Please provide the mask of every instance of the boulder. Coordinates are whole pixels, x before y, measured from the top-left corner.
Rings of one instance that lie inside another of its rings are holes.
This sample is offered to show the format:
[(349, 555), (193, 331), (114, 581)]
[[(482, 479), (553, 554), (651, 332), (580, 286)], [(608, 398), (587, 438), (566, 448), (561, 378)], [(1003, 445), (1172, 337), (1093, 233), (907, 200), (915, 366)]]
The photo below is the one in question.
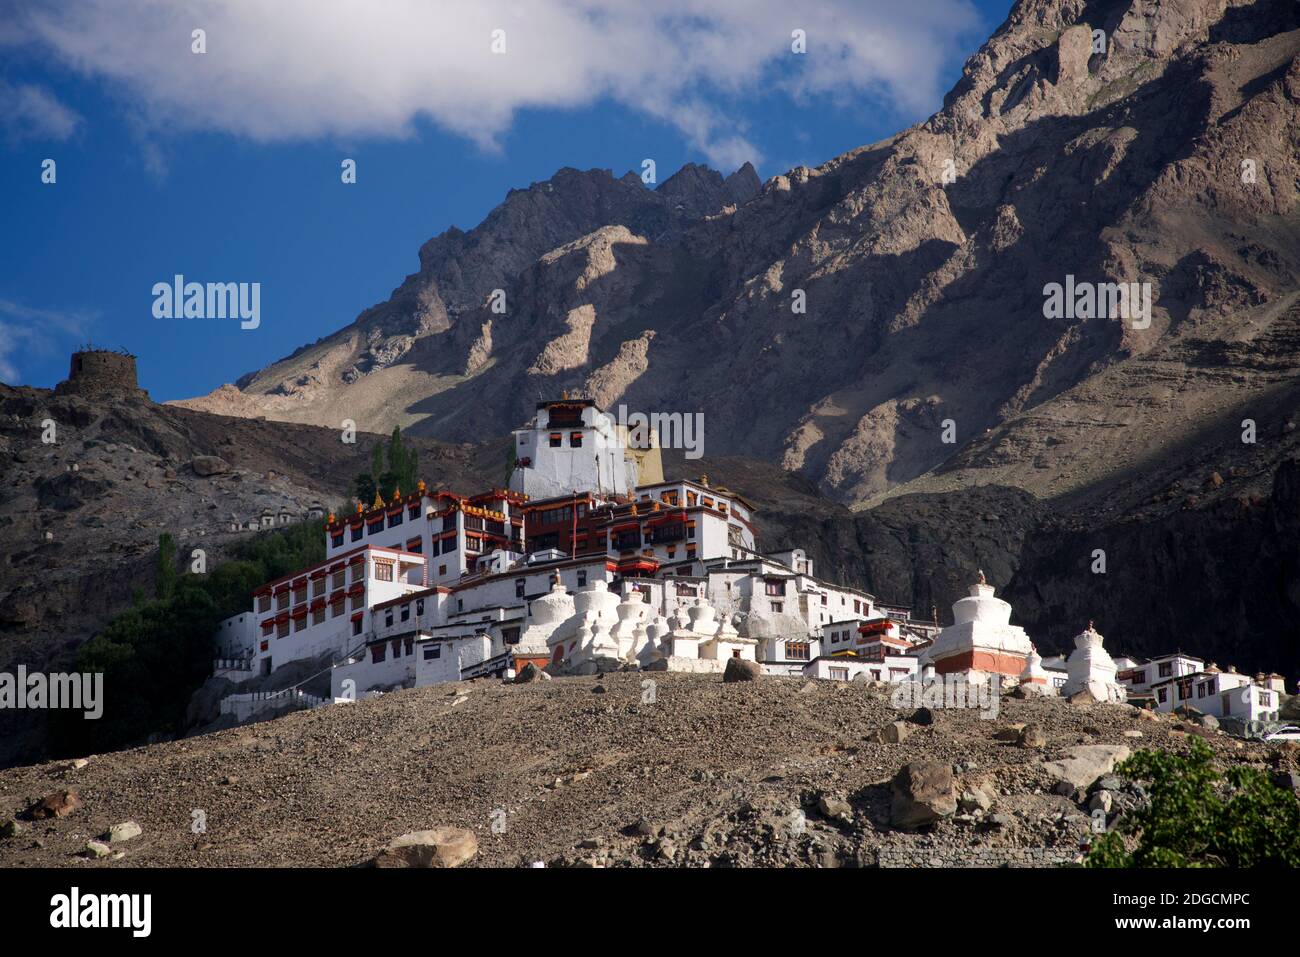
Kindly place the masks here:
[(1214, 715), (1204, 714), (1197, 720), (1201, 727), (1210, 730), (1216, 730), (1220, 728), (1220, 723)]
[(448, 868), (458, 866), (470, 860), (477, 852), (477, 838), (472, 831), (461, 828), (442, 826), (436, 828), (408, 833), (396, 838), (377, 854), (372, 863), (375, 867), (388, 868)]
[(880, 743), (893, 744), (902, 743), (910, 734), (910, 727), (904, 721), (896, 721), (885, 725), (877, 733), (877, 739)]
[(990, 791), (989, 786), (985, 784), (963, 791), (958, 800), (960, 809), (965, 812), (970, 813), (977, 811), (986, 812), (993, 806), (994, 796)]
[(1044, 762), (1043, 767), (1052, 776), (1077, 788), (1086, 789), (1099, 778), (1111, 772), (1117, 764), (1129, 757), (1130, 749), (1122, 745), (1097, 744), (1075, 746), (1067, 749), (1061, 759)]
[(551, 680), (549, 675), (539, 669), (534, 663), (528, 662), (518, 671), (513, 680), (515, 684), (521, 684), (530, 683), (536, 681), (542, 681)]
[(116, 843), (126, 841), (139, 836), (142, 832), (142, 828), (136, 823), (132, 821), (126, 821), (112, 826), (106, 834), (106, 839), (111, 843)]
[(924, 726), (929, 726), (934, 724), (935, 718), (934, 712), (929, 708), (923, 707), (918, 709), (907, 719), (912, 723)]
[(1021, 748), (1040, 749), (1046, 747), (1047, 739), (1044, 731), (1040, 725), (1031, 723), (1026, 725), (1021, 731), (1017, 743)]
[(104, 858), (110, 856), (111, 850), (107, 844), (101, 841), (95, 840), (91, 840), (86, 843), (85, 852), (86, 856), (96, 858)]
[(853, 819), (853, 809), (846, 800), (830, 795), (823, 795), (819, 798), (817, 806), (819, 812), (825, 819), (847, 823), (851, 823)]
[(951, 765), (945, 762), (930, 760), (919, 760), (904, 765), (891, 781), (891, 822), (894, 827), (907, 830), (923, 827), (955, 813), (957, 806)]
[(734, 657), (728, 660), (723, 675), (723, 681), (728, 683), (756, 681), (762, 676), (761, 666), (757, 662)]
[(24, 832), (25, 828), (23, 824), (16, 820), (11, 819), (0, 823), (0, 839), (11, 839), (19, 836)]
[(1004, 742), (1016, 743), (1020, 741), (1025, 724), (1014, 724), (1009, 726), (998, 729), (993, 735), (993, 739), (997, 741)]
[(201, 477), (207, 477), (225, 473), (230, 470), (230, 464), (218, 456), (200, 455), (194, 457), (190, 463), (191, 467), (195, 474)]
[(49, 818), (61, 818), (66, 816), (81, 807), (82, 803), (75, 790), (68, 790), (56, 792), (46, 795), (32, 805), (27, 809), (26, 814), (31, 820), (41, 820)]
[(1085, 706), (1098, 703), (1098, 699), (1089, 690), (1085, 688), (1069, 696), (1067, 700), (1069, 704), (1077, 706)]

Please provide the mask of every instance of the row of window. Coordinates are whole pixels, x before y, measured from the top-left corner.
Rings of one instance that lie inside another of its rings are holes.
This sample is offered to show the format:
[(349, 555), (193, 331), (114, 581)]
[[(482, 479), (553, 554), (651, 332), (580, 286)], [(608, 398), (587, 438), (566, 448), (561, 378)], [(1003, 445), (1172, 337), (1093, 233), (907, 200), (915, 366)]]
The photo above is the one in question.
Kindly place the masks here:
[[(257, 612), (267, 612), (271, 610), (273, 601), (276, 610), (287, 610), (292, 605), (300, 604), (308, 600), (309, 594), (308, 583), (291, 590), (287, 589), (276, 594), (273, 599), (271, 593), (258, 596)], [(310, 579), (310, 597), (314, 598), (326, 595), (329, 591), (343, 588), (347, 582), (347, 569), (331, 573), (331, 575)], [(351, 566), (351, 581), (355, 583), (364, 580), (365, 574), (364, 564), (358, 563)], [(392, 577), (383, 580), (392, 581)], [(391, 565), (388, 572), (391, 576)]]
[[(409, 506), (404, 510), (398, 510), (386, 515), (381, 515), (365, 523), (364, 528), (360, 523), (350, 528), (350, 541), (355, 542), (360, 541), (364, 535), (372, 535), (403, 524), (406, 517), (413, 521), (419, 518), (420, 504), (416, 503)], [(344, 529), (331, 533), (331, 546), (335, 548), (341, 547), (344, 543), (346, 534)]]
[[(406, 622), (410, 620), (412, 612), (412, 604), (408, 602), (400, 607), (397, 620), (401, 622)], [(394, 623), (394, 609), (390, 607), (385, 610), (385, 627), (391, 627)], [(417, 599), (414, 604), (414, 612), (417, 617), (424, 614), (424, 599)]]
[(413, 655), (414, 639), (410, 637), (406, 638), (397, 638), (385, 643), (378, 643), (370, 646), (372, 664), (385, 661), (388, 649), (391, 645), (392, 653), (391, 657), (395, 660), (401, 657)]

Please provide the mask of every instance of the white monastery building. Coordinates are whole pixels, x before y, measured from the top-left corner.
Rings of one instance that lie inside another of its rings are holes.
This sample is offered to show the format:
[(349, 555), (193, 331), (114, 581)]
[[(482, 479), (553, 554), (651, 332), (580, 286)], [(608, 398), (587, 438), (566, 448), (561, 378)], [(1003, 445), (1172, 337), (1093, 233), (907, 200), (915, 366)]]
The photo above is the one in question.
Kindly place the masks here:
[(1050, 694), (1087, 689), (1106, 702), (1148, 697), (1163, 711), (1189, 701), (1208, 713), (1275, 717), (1283, 685), (1279, 675), (1251, 679), (1177, 654), (1142, 664), (1126, 657), (1113, 662), (1091, 624), (1064, 665), (1042, 660), (1024, 629), (1010, 623), (1012, 609), (979, 574), (968, 595), (954, 603), (952, 626), (912, 619), (908, 608), (881, 605), (872, 594), (817, 578), (811, 558), (799, 547), (765, 555), (756, 548), (753, 505), (739, 493), (700, 479), (665, 479), (656, 442), (631, 448), (625, 429), (587, 398), (539, 402), (532, 422), (514, 433), (514, 466), (508, 485), (470, 496), (419, 486), (326, 521), (326, 560), (255, 589), (250, 609), (219, 624), (216, 672), (237, 681), (300, 661), (325, 661), (334, 698), (485, 676), (512, 676), (528, 664), (557, 673), (594, 673), (618, 668), (720, 673), (731, 657), (756, 662), (770, 675), (892, 682), (956, 673)]

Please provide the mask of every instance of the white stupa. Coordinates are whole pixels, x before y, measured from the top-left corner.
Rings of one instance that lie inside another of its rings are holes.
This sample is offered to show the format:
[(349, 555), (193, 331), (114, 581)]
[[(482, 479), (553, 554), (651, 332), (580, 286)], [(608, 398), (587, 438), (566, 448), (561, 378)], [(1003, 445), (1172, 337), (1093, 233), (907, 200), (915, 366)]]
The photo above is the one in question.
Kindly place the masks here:
[(1011, 606), (1004, 600), (994, 597), (994, 590), (980, 570), (976, 583), (971, 586), (969, 595), (953, 604), (954, 624), (942, 629), (931, 646), (922, 653), (920, 666), (932, 665), (937, 674), (964, 673), (975, 675), (1003, 675), (1018, 681), (1034, 648), (1024, 629), (1010, 624)]
[(1026, 692), (1042, 695), (1055, 695), (1055, 690), (1050, 673), (1042, 666), (1042, 659), (1037, 650), (1033, 649), (1026, 661), (1025, 667), (1020, 676), (1020, 685)]
[(1127, 700), (1126, 690), (1116, 681), (1117, 666), (1103, 646), (1103, 636), (1093, 629), (1093, 623), (1089, 622), (1088, 627), (1075, 638), (1075, 650), (1066, 661), (1067, 679), (1061, 693), (1067, 697), (1084, 690), (1088, 690), (1096, 700), (1121, 703)]

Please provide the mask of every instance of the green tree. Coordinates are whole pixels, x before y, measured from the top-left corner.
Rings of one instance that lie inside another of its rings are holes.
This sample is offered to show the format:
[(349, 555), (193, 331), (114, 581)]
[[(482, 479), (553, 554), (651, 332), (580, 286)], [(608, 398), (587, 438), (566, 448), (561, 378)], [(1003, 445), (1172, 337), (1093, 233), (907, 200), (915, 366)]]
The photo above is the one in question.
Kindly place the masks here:
[(1300, 804), (1292, 790), (1276, 787), (1264, 772), (1250, 767), (1233, 767), (1221, 773), (1215, 765), (1211, 748), (1199, 738), (1192, 738), (1188, 755), (1152, 750), (1142, 750), (1118, 766), (1120, 775), (1145, 783), (1150, 801), (1121, 818), (1117, 830), (1101, 836), (1093, 845), (1085, 864), (1091, 867), (1219, 867), (1300, 866)]
[(367, 509), (371, 506), (377, 493), (387, 502), (399, 489), (408, 494), (416, 488), (419, 478), (418, 451), (403, 442), (400, 429), (395, 425), (387, 442), (376, 442), (371, 451), (370, 471), (354, 477), (351, 490), (355, 500)]
[(155, 598), (166, 600), (172, 593), (175, 587), (177, 576), (175, 560), (176, 552), (176, 544), (171, 534), (165, 532), (159, 535), (158, 544), (158, 554), (156, 566), (156, 577)]
[[(184, 729), (187, 707), (193, 694), (209, 676), (214, 655), (213, 636), (219, 621), (250, 608), (253, 587), (325, 560), (324, 528), (320, 521), (309, 521), (261, 535), (238, 545), (230, 559), (216, 566), (207, 575), (177, 574), (174, 566), (175, 544), (169, 535), (160, 536), (158, 597), (151, 600), (138, 593), (131, 607), (112, 619), (102, 632), (77, 649), (78, 671), (104, 674), (104, 714), (99, 720), (87, 721), (77, 712), (58, 710), (50, 713), (51, 749), (57, 754), (81, 754), (121, 747), (142, 740), (153, 732), (176, 733)], [(164, 585), (163, 564), (172, 573)]]

